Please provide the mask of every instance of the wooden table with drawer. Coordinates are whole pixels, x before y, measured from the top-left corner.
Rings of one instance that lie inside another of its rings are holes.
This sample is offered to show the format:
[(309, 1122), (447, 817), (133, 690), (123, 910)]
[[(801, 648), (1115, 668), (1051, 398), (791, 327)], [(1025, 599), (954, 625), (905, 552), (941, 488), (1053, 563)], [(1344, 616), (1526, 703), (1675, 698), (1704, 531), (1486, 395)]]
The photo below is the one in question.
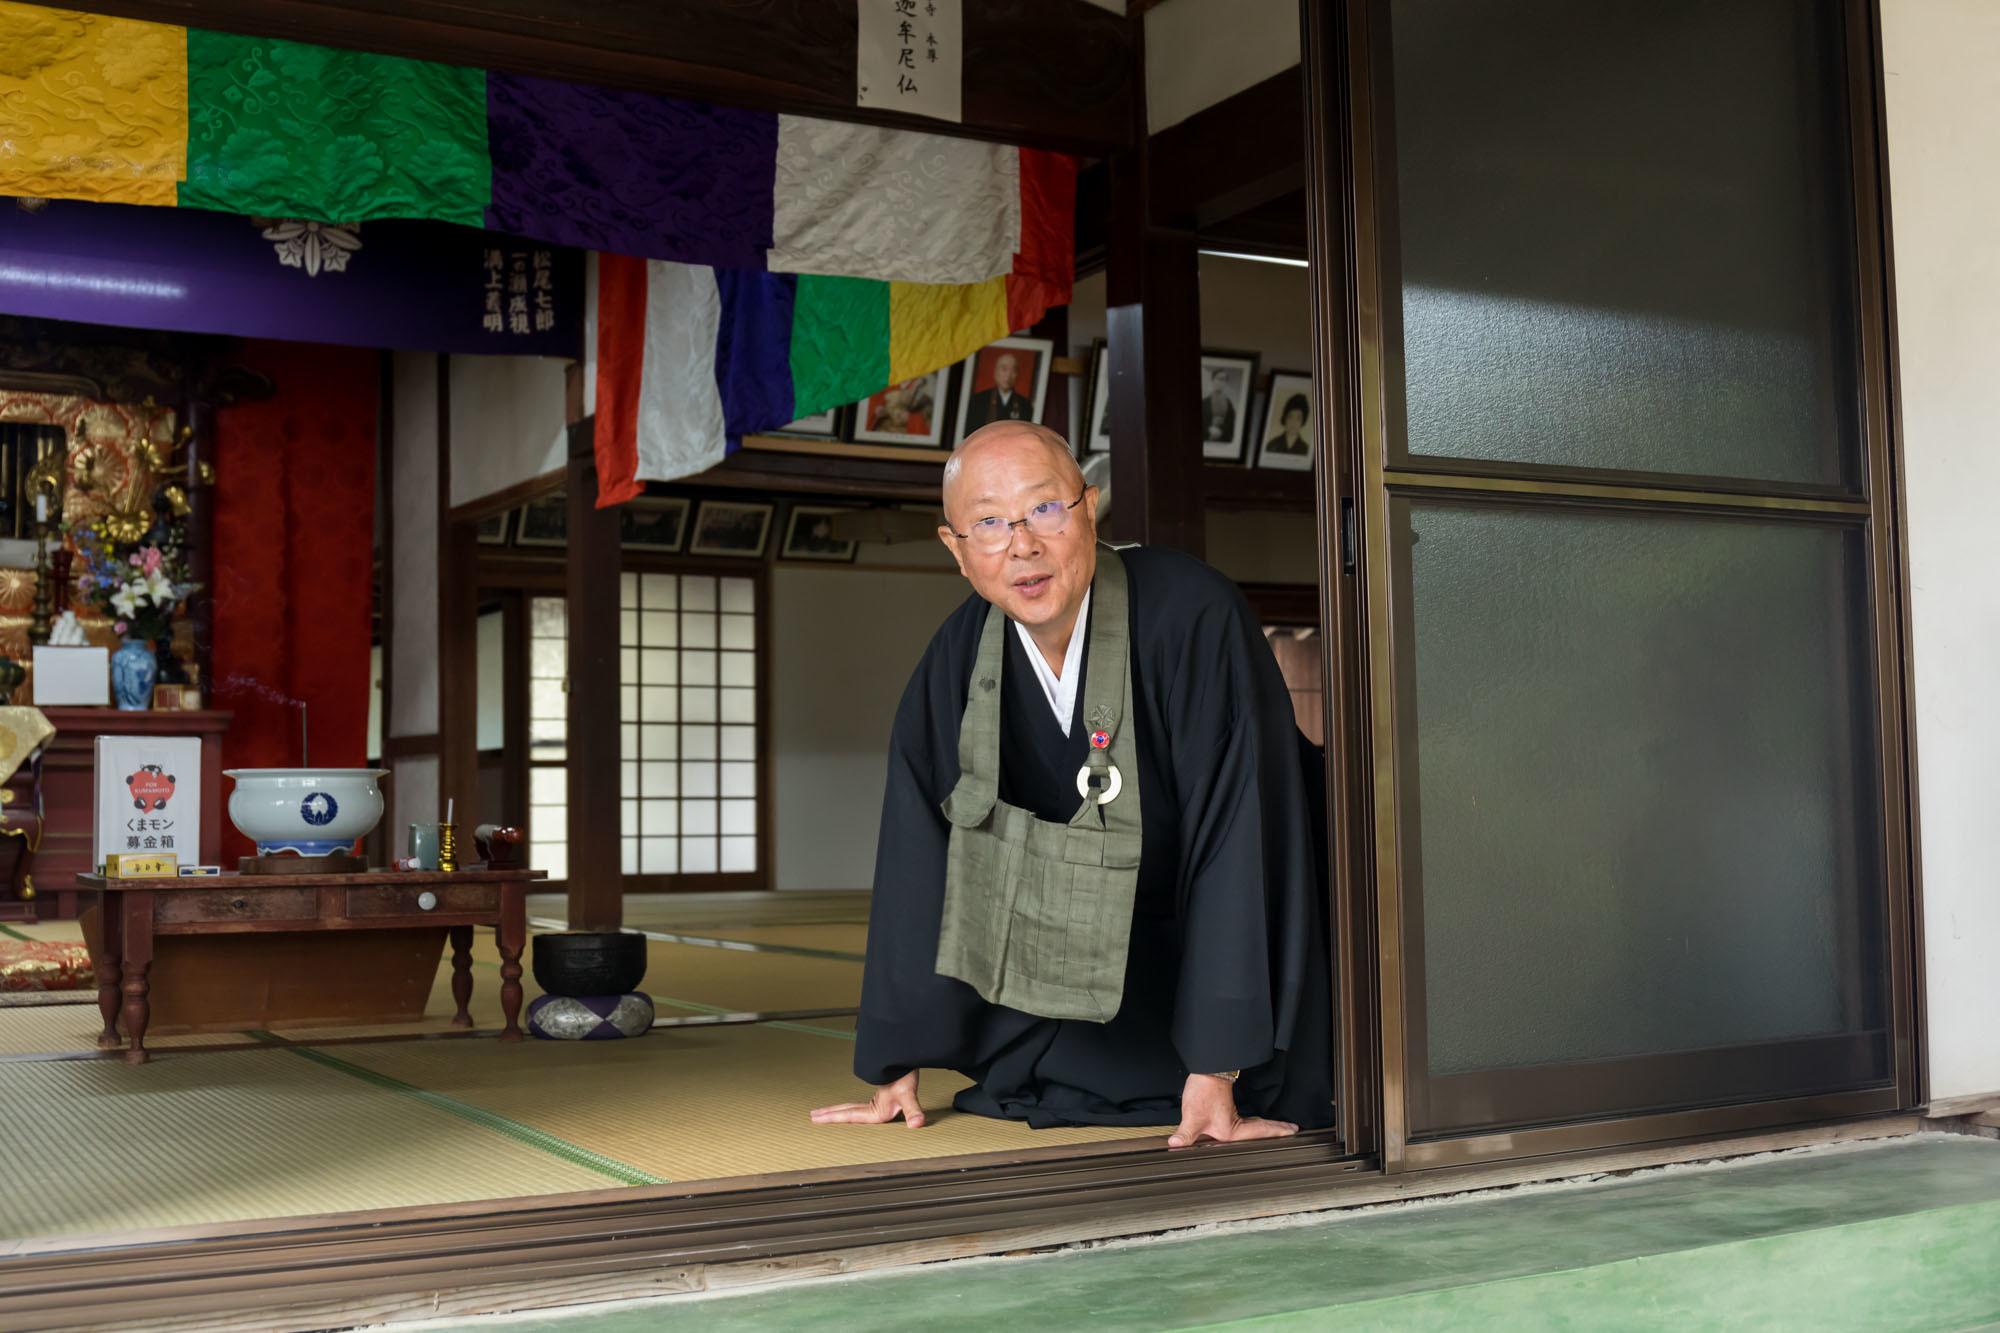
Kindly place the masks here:
[[(472, 930), (477, 926), (495, 927), (502, 961), (500, 998), (505, 1021), (501, 1041), (520, 1041), (521, 955), (526, 939), (525, 899), (531, 882), (545, 877), (542, 871), (510, 869), (446, 873), (377, 871), (304, 875), (227, 874), (217, 877), (119, 880), (93, 875), (78, 876), (78, 887), (103, 893), (103, 944), (100, 952), (99, 1003), (105, 1026), (97, 1045), (105, 1050), (125, 1045), (128, 1063), (144, 1063), (148, 1057), (144, 1042), (150, 1011), (149, 973), (156, 936), (334, 932), (445, 927), (453, 949), (452, 992), (458, 1007), (452, 1025), (470, 1028)], [(118, 1027), (121, 1011), (126, 1033), (121, 1040)]]

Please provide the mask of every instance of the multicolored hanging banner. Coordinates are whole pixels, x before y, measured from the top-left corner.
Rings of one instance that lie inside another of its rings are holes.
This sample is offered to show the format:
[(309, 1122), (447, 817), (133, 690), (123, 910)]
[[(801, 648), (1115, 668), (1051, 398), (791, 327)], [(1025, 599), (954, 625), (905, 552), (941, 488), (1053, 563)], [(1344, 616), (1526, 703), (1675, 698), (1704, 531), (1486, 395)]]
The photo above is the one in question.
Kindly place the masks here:
[[(0, 194), (202, 209), (309, 225), (421, 218), (602, 252), (598, 383), (611, 417), (598, 419), (599, 458), (625, 460), (623, 494), (645, 481), (686, 474), (667, 459), (716, 456), (737, 438), (943, 367), (1070, 300), (1076, 164), (1065, 156), (939, 135), (715, 107), (705, 103), (289, 42), (147, 23), (0, 0)], [(649, 388), (706, 363), (720, 432), (650, 401)]]
[(179, 209), (168, 210), (56, 200), (30, 210), (0, 200), (0, 313), (130, 327), (455, 353), (575, 357), (581, 353), (584, 306), (584, 255), (574, 249), (427, 222), (376, 221), (346, 226)]
[[(889, 385), (949, 366), (1008, 333), (1029, 328), (1071, 296), (1072, 238), (1039, 222), (1027, 227), (1011, 273), (982, 282), (949, 285), (719, 269), (605, 254), (599, 256), (593, 334), (595, 351), (594, 411), (600, 506), (620, 503), (642, 492), (646, 481), (670, 481), (704, 471), (740, 445), (741, 439), (865, 397)], [(1075, 177), (1069, 158), (1021, 150), (1023, 214), (1030, 219), (1067, 218), (1073, 213)]]
[(1033, 221), (1024, 216), (1020, 149), (966, 139), (712, 106), (706, 103), (263, 38), (173, 27), (0, 0), (0, 194), (185, 207), (345, 224), (384, 218), (440, 220), (586, 249), (719, 267), (948, 285), (1007, 275)]

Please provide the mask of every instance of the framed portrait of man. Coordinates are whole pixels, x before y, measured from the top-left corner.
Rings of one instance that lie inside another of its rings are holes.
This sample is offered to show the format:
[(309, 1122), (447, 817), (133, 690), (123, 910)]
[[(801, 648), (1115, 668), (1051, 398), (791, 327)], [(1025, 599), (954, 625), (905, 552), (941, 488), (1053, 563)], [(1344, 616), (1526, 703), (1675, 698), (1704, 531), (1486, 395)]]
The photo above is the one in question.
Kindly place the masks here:
[(840, 408), (831, 408), (822, 412), (801, 418), (769, 433), (774, 435), (806, 439), (835, 440), (840, 438)]
[(687, 498), (676, 496), (640, 496), (620, 506), (621, 545), (628, 549), (668, 554), (680, 552), (685, 536), (692, 501)]
[(1054, 350), (1052, 340), (1026, 337), (1004, 338), (974, 353), (962, 363), (959, 382), (959, 402), (954, 443), (991, 422), (1006, 420), (1041, 422)]
[(689, 555), (759, 558), (764, 554), (775, 507), (770, 503), (706, 500), (700, 504), (688, 549)]
[(1311, 377), (1301, 372), (1273, 370), (1264, 412), (1258, 433), (1256, 467), (1309, 472), (1314, 464), (1315, 407)]
[(1103, 338), (1094, 342), (1092, 350), (1089, 397), (1086, 412), (1087, 429), (1084, 435), (1086, 454), (1110, 453), (1111, 439), (1109, 429), (1109, 404), (1110, 386), (1108, 344)]
[(817, 506), (793, 505), (790, 510), (783, 540), (779, 550), (779, 558), (785, 560), (850, 563), (857, 557), (859, 542), (835, 537), (832, 526), (833, 518), (846, 510)]
[(515, 511), (507, 510), (498, 514), (490, 515), (480, 521), (477, 528), (477, 542), (483, 545), (504, 546), (508, 544), (515, 517)]
[(935, 448), (943, 442), (943, 421), (948, 370), (942, 370), (896, 383), (855, 405), (853, 441)]
[(1250, 399), (1257, 368), (1256, 354), (1205, 349), (1200, 362), (1201, 422), (1204, 460), (1240, 464), (1246, 461), (1246, 447), (1250, 434)]
[(514, 527), (513, 542), (518, 547), (537, 547), (546, 548), (567, 546), (567, 502), (565, 493), (558, 492), (531, 500), (518, 511)]

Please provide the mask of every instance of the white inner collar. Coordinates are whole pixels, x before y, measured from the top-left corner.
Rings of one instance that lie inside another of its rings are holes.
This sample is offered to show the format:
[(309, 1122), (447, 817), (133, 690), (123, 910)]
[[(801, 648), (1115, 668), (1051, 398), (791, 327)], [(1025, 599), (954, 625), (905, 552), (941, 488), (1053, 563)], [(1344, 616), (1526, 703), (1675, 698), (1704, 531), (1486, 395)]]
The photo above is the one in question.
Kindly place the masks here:
[(1063, 734), (1068, 737), (1073, 716), (1091, 598), (1091, 591), (1086, 589), (1065, 653), (1060, 675), (1051, 670), (1041, 650), (1025, 626), (1011, 621)]

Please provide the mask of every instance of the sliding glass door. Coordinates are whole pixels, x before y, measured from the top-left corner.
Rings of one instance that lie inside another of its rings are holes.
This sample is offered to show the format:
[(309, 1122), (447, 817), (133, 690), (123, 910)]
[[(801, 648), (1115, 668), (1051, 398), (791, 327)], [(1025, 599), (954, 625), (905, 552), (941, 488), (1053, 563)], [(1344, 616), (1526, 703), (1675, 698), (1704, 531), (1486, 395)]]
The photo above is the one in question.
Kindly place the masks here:
[(1792, 0), (1356, 0), (1321, 36), (1345, 48), (1346, 98), (1320, 152), (1350, 151), (1344, 231), (1359, 318), (1322, 341), (1350, 374), (1366, 626), (1387, 1154), (1393, 1166), (1427, 1165), (1892, 1108), (1913, 1098), (1900, 682), (1871, 53), (1865, 6)]

